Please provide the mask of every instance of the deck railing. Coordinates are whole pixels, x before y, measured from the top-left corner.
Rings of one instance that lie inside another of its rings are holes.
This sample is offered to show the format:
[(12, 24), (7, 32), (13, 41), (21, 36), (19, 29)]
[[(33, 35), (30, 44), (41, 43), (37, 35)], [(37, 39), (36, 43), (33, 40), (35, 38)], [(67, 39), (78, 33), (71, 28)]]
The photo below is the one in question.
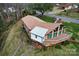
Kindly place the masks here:
[[(60, 38), (57, 39), (60, 40), (64, 41), (66, 39), (71, 38), (73, 34), (71, 32), (65, 31), (62, 33), (63, 34), (67, 36)], [(45, 40), (50, 41), (51, 40), (50, 39), (54, 39), (58, 37), (59, 36), (55, 36), (57, 37), (51, 38), (48, 40), (48, 39)], [(61, 34), (60, 34), (60, 35), (61, 35)]]
[(73, 34), (70, 32), (67, 31), (63, 33), (67, 35), (67, 36), (63, 38), (58, 39), (64, 41), (64, 40), (69, 38), (70, 39), (71, 38)]

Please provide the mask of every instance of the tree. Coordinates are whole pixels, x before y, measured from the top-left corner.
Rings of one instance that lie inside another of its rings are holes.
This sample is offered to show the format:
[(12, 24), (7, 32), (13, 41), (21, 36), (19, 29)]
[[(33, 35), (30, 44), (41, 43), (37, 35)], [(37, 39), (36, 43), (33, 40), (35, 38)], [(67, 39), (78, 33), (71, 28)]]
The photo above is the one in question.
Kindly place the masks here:
[(44, 3), (41, 3), (37, 4), (33, 4), (29, 5), (32, 7), (29, 7), (33, 10), (41, 12), (41, 13), (43, 16), (46, 11), (51, 11), (53, 8), (53, 4), (49, 4), (48, 2), (48, 4)]
[(3, 31), (5, 31), (6, 27), (6, 24), (5, 23), (1, 17), (0, 15), (0, 37)]
[(66, 17), (67, 15), (68, 17), (71, 12), (71, 10), (65, 10), (66, 12)]
[(79, 3), (75, 4), (78, 6), (79, 9)]

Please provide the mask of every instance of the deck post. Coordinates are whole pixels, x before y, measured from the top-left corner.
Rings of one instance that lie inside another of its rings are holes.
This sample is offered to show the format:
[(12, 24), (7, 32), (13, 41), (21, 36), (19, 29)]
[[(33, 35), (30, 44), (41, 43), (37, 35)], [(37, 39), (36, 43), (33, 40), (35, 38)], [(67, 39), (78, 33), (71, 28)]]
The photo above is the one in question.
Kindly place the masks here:
[(58, 28), (57, 35), (58, 37), (59, 33), (60, 26)]
[(64, 31), (63, 28), (62, 26), (61, 34), (63, 34)]
[(47, 34), (44, 38), (44, 39), (48, 39)]
[(54, 32), (52, 32), (52, 37), (53, 39)]

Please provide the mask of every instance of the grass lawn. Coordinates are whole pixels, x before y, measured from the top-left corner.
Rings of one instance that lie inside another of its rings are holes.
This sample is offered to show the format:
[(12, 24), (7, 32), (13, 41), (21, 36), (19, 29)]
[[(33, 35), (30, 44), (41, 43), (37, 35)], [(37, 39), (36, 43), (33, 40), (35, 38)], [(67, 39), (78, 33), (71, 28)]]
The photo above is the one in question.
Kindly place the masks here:
[(46, 16), (37, 16), (44, 21), (53, 23), (54, 22), (54, 18)]
[(73, 33), (73, 36), (72, 37), (78, 40), (79, 40), (79, 34), (78, 36), (79, 30), (79, 24), (70, 23), (64, 22), (64, 24), (66, 27), (68, 31)]
[(67, 16), (67, 13), (66, 12), (62, 12), (56, 15), (64, 16), (72, 18), (79, 19), (79, 13), (74, 12), (70, 12)]
[[(0, 54), (1, 55), (20, 55), (21, 54), (26, 50), (27, 46), (28, 45), (24, 45), (27, 43), (23, 43), (27, 41), (25, 40), (28, 39), (28, 38), (25, 33), (22, 32), (22, 23), (20, 21), (18, 22), (12, 26), (12, 27), (6, 39), (6, 41), (2, 51)], [(21, 36), (21, 34), (22, 34), (22, 35)], [(22, 41), (22, 39), (23, 39), (23, 40)], [(24, 48), (23, 49), (23, 47), (24, 47)]]

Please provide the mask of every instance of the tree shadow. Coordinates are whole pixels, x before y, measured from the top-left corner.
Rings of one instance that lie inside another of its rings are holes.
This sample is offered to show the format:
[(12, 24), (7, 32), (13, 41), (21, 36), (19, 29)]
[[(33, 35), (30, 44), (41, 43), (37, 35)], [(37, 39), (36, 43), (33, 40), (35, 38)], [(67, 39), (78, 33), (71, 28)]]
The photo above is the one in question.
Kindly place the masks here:
[(55, 47), (55, 48), (59, 49), (63, 49), (60, 47), (62, 46), (57, 44)]
[(67, 41), (65, 41), (61, 43), (64, 47), (65, 46), (69, 44), (71, 42)]

